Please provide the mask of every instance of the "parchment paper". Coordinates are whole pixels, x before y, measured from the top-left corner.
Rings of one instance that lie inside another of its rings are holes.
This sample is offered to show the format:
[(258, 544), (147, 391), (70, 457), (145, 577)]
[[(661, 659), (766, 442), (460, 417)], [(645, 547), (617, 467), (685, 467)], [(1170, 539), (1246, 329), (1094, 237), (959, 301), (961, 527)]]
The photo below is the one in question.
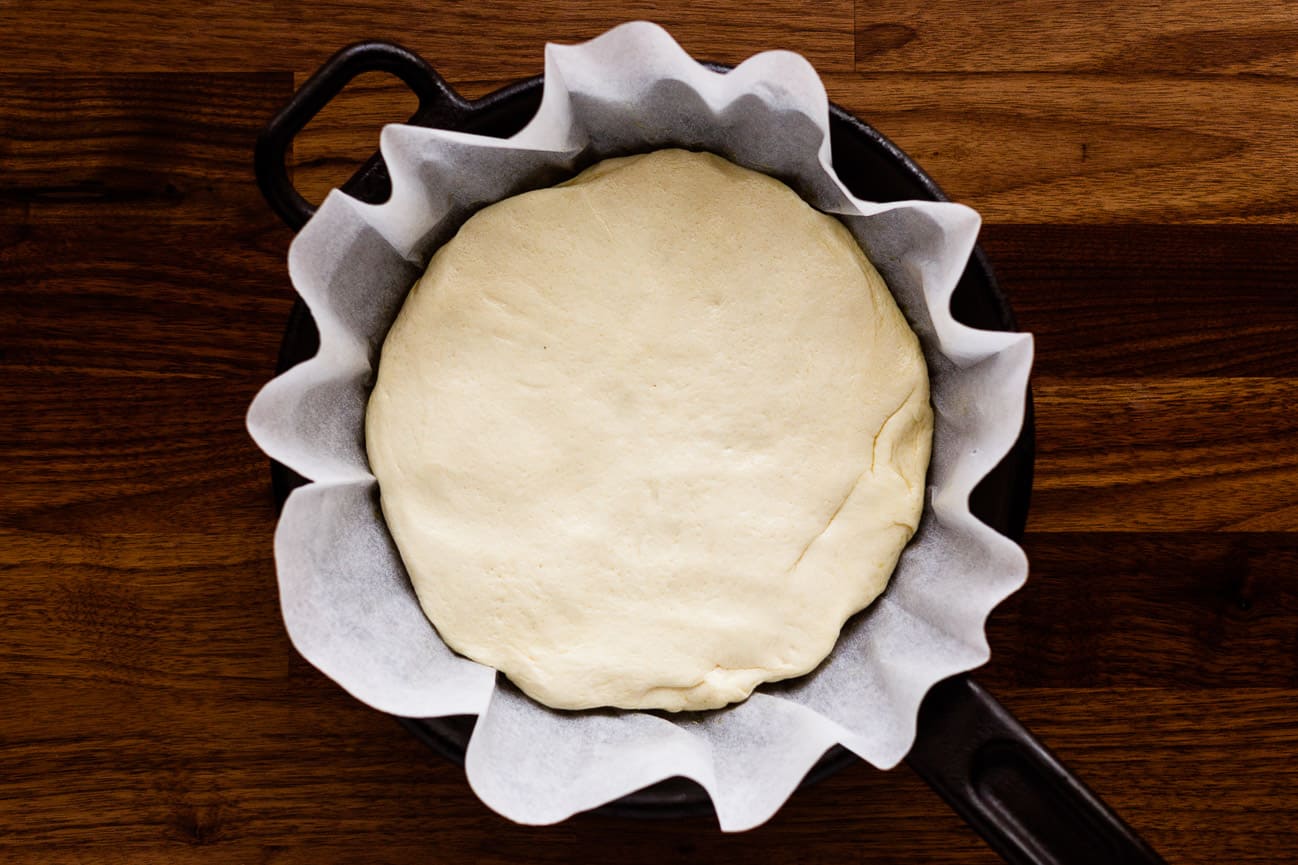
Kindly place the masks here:
[[(399, 125), (384, 128), (380, 146), (393, 178), (393, 196), (384, 205), (365, 205), (335, 190), (293, 242), (288, 259), (292, 280), (320, 326), (320, 353), (266, 385), (251, 407), (247, 427), (265, 452), (313, 481), (289, 497), (274, 540), (283, 615), (294, 645), (305, 657), (360, 700), (387, 713), (417, 718), (472, 713), (480, 716), (467, 753), (467, 779), (485, 803), (508, 818), (531, 825), (555, 822), (667, 777), (689, 776), (709, 791), (723, 830), (745, 830), (769, 819), (825, 750), (839, 742), (880, 769), (895, 766), (913, 742), (919, 702), (934, 682), (987, 661), (984, 618), (1026, 578), (1026, 558), (1015, 544), (981, 524), (968, 510), (968, 493), (1011, 447), (1021, 426), (1032, 348), (1030, 335), (970, 330), (951, 319), (949, 299), (975, 240), (980, 218), (961, 205), (918, 202), (878, 204), (853, 199), (831, 169), (827, 101), (820, 79), (804, 58), (781, 50), (757, 55), (724, 76), (701, 68), (658, 26), (636, 21), (579, 46), (546, 46), (544, 98), (535, 120), (509, 141)], [(378, 508), (363, 442), (363, 414), (384, 334), (406, 293), (434, 251), (481, 204), (561, 179), (599, 158), (664, 146), (707, 149), (787, 181), (816, 207), (842, 216), (888, 283), (924, 344), (931, 374), (936, 426), (926, 513), (885, 594), (846, 626), (831, 657), (808, 677), (761, 687), (748, 702), (723, 710), (678, 716), (626, 711), (558, 712), (529, 700), (492, 670), (448, 651), (422, 614)]]

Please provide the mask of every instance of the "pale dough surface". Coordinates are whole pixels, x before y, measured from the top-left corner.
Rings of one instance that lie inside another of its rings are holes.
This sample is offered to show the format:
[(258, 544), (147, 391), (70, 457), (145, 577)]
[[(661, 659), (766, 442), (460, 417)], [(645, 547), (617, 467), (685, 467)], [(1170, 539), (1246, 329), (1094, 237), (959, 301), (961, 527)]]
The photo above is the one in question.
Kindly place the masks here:
[(932, 430), (927, 372), (917, 340), (876, 271), (840, 222), (814, 210), (780, 182), (710, 155), (669, 150), (598, 163), (567, 184), (513, 197), (479, 211), (435, 256), (387, 335), (367, 416), (367, 447), (386, 519), (425, 612), (450, 648), (503, 672), (530, 696), (555, 708), (709, 709), (745, 699), (758, 684), (808, 673), (831, 651), (844, 621), (880, 594), (921, 515)]

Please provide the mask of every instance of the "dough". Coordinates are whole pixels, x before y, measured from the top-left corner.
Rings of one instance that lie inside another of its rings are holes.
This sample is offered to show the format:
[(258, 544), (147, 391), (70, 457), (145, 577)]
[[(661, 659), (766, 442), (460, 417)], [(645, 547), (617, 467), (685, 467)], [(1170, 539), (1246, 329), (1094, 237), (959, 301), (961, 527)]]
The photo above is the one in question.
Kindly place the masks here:
[(528, 695), (554, 708), (711, 709), (745, 699), (758, 684), (808, 673), (831, 651), (844, 621), (880, 594), (921, 515), (932, 430), (927, 373), (919, 344), (880, 277), (842, 223), (813, 209), (782, 183), (709, 154), (666, 150), (599, 163), (566, 184), (510, 198), (479, 211), (436, 255), (406, 301), (385, 342), (367, 417), (367, 445), (385, 516), (424, 610), (451, 649), (503, 672)]

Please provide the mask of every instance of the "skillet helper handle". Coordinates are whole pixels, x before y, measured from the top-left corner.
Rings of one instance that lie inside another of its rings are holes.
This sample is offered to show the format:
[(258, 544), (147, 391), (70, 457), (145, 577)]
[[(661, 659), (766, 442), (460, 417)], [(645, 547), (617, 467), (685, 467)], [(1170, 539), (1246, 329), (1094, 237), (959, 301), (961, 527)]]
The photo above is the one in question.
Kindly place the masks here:
[(1034, 737), (994, 697), (964, 674), (936, 685), (925, 699), (920, 715), (918, 737), (906, 762), (1011, 865), (1126, 865), (1166, 862)]
[[(281, 111), (267, 125), (257, 140), (254, 161), (258, 185), (269, 205), (292, 230), (298, 231), (317, 210), (297, 191), (287, 173), (286, 157), (294, 137), (349, 83), (361, 74), (378, 71), (387, 72), (401, 79), (420, 100), (416, 115), (424, 126), (455, 128), (467, 104), (420, 56), (398, 45), (386, 42), (370, 41), (357, 43), (341, 49), (301, 86)], [(373, 161), (387, 175), (378, 156)], [(367, 165), (366, 171), (376, 166)]]

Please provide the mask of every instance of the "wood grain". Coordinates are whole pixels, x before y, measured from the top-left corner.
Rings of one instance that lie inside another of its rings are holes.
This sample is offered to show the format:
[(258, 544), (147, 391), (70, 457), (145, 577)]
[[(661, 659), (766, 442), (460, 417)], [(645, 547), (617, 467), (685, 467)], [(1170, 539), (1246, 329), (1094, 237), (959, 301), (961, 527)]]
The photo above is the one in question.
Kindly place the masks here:
[(1032, 568), (1028, 584), (999, 607), (989, 619), (988, 636), (995, 660), (977, 678), (993, 690), (1053, 686), (1066, 681), (1070, 687), (1161, 687), (1227, 690), (1242, 685), (1298, 689), (1298, 577), (1298, 538), (1292, 533), (1220, 532), (1099, 532), (1032, 532), (1023, 540)]
[(0, 206), (6, 240), (30, 223), (69, 220), (81, 225), (92, 212), (98, 221), (129, 215), (205, 223), (241, 220), (264, 227), (270, 224), (258, 198), (249, 194), (251, 148), (262, 125), (292, 91), (292, 76), (280, 73), (79, 75), (10, 74), (8, 65), (0, 77), (0, 155), (5, 169), (0, 176)]
[[(252, 221), (209, 224), (121, 217), (96, 221), (76, 218), (76, 212), (94, 207), (60, 205), (61, 215), (11, 227), (14, 239), (0, 248), (0, 293), (6, 305), (0, 323), (5, 365), (30, 379), (13, 384), (26, 389), (33, 374), (77, 374), (56, 379), (60, 386), (111, 399), (116, 388), (98, 378), (116, 379), (116, 386), (152, 379), (179, 388), (234, 379), (248, 387), (273, 370), (275, 354), (292, 298), (284, 270), (287, 233), (272, 216), (262, 213)], [(245, 330), (245, 339), (256, 339), (264, 354), (251, 363), (244, 344), (228, 338), (230, 330)], [(233, 202), (239, 210), (252, 208), (247, 190)], [(142, 235), (150, 241), (144, 250), (137, 245)]]
[(1038, 454), (1030, 527), (1037, 531), (1295, 531), (1298, 527), (1298, 415), (1292, 410), (1298, 395), (1298, 380), (1276, 378), (1203, 379), (1037, 382), (1036, 389)]
[(807, 4), (791, 0), (703, 0), (665, 5), (644, 0), (621, 0), (612, 4), (591, 4), (561, 0), (499, 0), (490, 4), (451, 2), (417, 6), (344, 0), (259, 5), (240, 0), (213, 0), (165, 5), (117, 0), (90, 5), (70, 0), (12, 0), (0, 8), (0, 54), (17, 59), (32, 72), (238, 71), (248, 69), (311, 72), (336, 49), (359, 39), (387, 39), (416, 49), (452, 80), (464, 77), (516, 78), (540, 73), (545, 42), (569, 43), (592, 38), (624, 21), (649, 19), (666, 27), (693, 56), (733, 64), (756, 52), (778, 47), (800, 52), (821, 69), (851, 70), (854, 47), (852, 0)]
[(1298, 178), (1291, 169), (1298, 151), (1289, 121), (1298, 109), (1298, 79), (1243, 76), (1188, 77), (1163, 75), (1031, 74), (1009, 72), (1001, 74), (870, 74), (824, 77), (830, 97), (878, 128), (921, 163), (951, 197), (977, 208), (987, 222), (1096, 224), (1100, 223), (1293, 222), (1298, 211)]
[(1298, 227), (1292, 224), (1211, 226), (1127, 225), (1120, 226), (1008, 225), (985, 224), (980, 239), (1011, 302), (1020, 328), (1033, 332), (1036, 342), (1035, 375), (1042, 378), (1298, 376), (1298, 285)]
[[(543, 41), (587, 38), (619, 20), (654, 14), (696, 55), (732, 62), (767, 47), (801, 50), (825, 74), (828, 93), (906, 147), (952, 194), (983, 211), (983, 241), (1023, 327), (1036, 333), (1037, 480), (1026, 545), (1033, 576), (988, 622), (993, 661), (977, 675), (1173, 863), (1291, 863), (1298, 836), (1298, 427), (1292, 408), (1298, 395), (1298, 187), (1295, 180), (1298, 65), (1289, 8), (1181, 0), (1154, 10), (1017, 1), (971, 14), (949, 3), (698, 3), (651, 9), (640, 2), (405, 6), (364, 2), (259, 6), (236, 0), (168, 6), (118, 0), (87, 6), (58, 1), (0, 5), (0, 456), (0, 862), (29, 863), (763, 862), (992, 863), (997, 859), (912, 773), (855, 766), (794, 797), (766, 827), (726, 837), (706, 818), (647, 823), (585, 814), (555, 827), (516, 827), (479, 804), (459, 769), (430, 754), (391, 720), (354, 702), (292, 650), (278, 611), (271, 543), (275, 517), (265, 460), (243, 432), (245, 406), (271, 372), (291, 298), (284, 260), (290, 235), (263, 206), (251, 177), (251, 146), (263, 121), (333, 48), (366, 36), (393, 36), (421, 51), (470, 97), (540, 70)], [(409, 113), (409, 95), (383, 76), (366, 76), (298, 139), (294, 162), (299, 187), (319, 197), (373, 149), (378, 126)]]
[(1263, 75), (1292, 75), (1298, 60), (1298, 15), (1291, 3), (1259, 4), (1236, 0), (1183, 0), (1136, 6), (1115, 0), (1043, 4), (1029, 0), (1009, 0), (969, 17), (958, 0), (938, 0), (921, 4), (900, 0), (856, 0), (856, 68), (869, 71), (968, 72), (1078, 71), (1122, 75), (1137, 73), (1243, 73)]

